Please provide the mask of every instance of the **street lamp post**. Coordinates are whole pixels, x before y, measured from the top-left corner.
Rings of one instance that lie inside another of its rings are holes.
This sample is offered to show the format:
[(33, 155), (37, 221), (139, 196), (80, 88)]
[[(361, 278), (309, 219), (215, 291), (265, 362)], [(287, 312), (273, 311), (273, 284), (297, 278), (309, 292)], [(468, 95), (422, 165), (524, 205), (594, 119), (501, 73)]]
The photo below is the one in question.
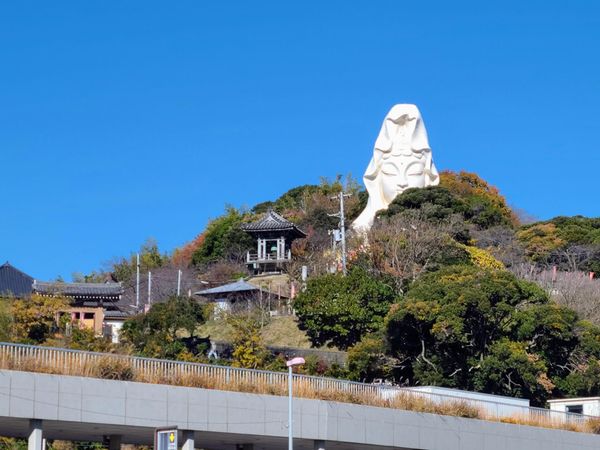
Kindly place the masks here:
[(288, 369), (288, 410), (288, 450), (293, 450), (293, 410), (292, 401), (293, 397), (292, 393), (293, 389), (293, 374), (292, 372), (293, 366), (301, 365), (305, 363), (304, 358), (300, 357), (296, 357), (286, 362)]

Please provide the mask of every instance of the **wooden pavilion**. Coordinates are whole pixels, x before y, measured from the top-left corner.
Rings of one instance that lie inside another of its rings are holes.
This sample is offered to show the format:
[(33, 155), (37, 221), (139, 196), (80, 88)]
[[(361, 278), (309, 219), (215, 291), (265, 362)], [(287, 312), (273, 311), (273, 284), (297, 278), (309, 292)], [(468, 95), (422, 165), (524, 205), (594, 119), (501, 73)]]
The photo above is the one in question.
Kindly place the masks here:
[(291, 260), (291, 247), (292, 243), (295, 239), (307, 237), (305, 233), (294, 224), (271, 209), (258, 221), (243, 225), (242, 229), (253, 236), (257, 241), (257, 253), (247, 252), (247, 264), (256, 274), (280, 272), (284, 265)]

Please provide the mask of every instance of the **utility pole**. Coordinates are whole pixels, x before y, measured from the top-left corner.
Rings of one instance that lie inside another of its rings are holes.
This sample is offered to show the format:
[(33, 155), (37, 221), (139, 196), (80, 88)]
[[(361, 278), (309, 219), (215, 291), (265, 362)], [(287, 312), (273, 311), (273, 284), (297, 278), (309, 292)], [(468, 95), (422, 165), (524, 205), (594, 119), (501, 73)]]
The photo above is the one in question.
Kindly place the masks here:
[(329, 214), (333, 217), (338, 217), (340, 220), (339, 224), (340, 228), (341, 240), (342, 266), (342, 270), (344, 277), (347, 273), (347, 268), (346, 245), (345, 215), (344, 212), (344, 198), (352, 195), (345, 193), (341, 190), (338, 196), (332, 197), (332, 199), (339, 199), (340, 210), (338, 214)]
[(181, 269), (178, 269), (178, 273), (177, 288), (177, 294), (178, 298), (180, 296), (181, 286), (181, 279), (182, 273)]
[(139, 299), (140, 279), (140, 258), (139, 253), (137, 253), (136, 258), (136, 305), (135, 303), (136, 308), (136, 312), (139, 311)]
[(342, 256), (342, 265), (343, 275), (345, 276), (347, 272), (346, 249), (345, 223), (344, 204), (344, 198), (345, 194), (342, 190), (339, 195), (340, 207), (340, 226), (341, 234)]
[(152, 279), (152, 275), (150, 271), (148, 273), (148, 306), (152, 305), (151, 304), (151, 297)]

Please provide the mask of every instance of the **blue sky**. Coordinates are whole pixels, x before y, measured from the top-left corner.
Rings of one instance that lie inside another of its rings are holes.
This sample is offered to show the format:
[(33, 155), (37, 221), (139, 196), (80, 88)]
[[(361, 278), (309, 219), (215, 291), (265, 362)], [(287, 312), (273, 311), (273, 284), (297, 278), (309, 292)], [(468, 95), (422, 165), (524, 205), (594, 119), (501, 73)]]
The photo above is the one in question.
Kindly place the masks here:
[(0, 260), (7, 260), (40, 280), (94, 270), (113, 258), (134, 251), (147, 237), (154, 237), (162, 249), (170, 250), (191, 239), (229, 203), (239, 207), (274, 198), (291, 187), (346, 173), (362, 177), (384, 114), (395, 103), (417, 103), (423, 115), (437, 168), (474, 171), (500, 189), (510, 203), (540, 218), (580, 214), (599, 217), (598, 192), (600, 97), (600, 5), (597, 1), (409, 2), (387, 1), (267, 2), (144, 2), (70, 1), (48, 2), (3, 2), (0, 6), (0, 159), (1, 181)]

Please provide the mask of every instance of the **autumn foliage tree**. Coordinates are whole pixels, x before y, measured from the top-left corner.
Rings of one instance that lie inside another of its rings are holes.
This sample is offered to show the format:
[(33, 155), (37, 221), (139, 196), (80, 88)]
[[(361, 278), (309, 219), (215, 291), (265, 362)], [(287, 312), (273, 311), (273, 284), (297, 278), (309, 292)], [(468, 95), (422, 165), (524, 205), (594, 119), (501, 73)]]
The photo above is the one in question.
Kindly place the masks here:
[(534, 223), (524, 226), (518, 233), (519, 240), (524, 245), (531, 260), (540, 266), (557, 266), (560, 270), (571, 271), (583, 271), (600, 272), (600, 218), (588, 218), (580, 216), (572, 217), (556, 217), (548, 221)]
[(233, 347), (232, 354), (233, 365), (239, 367), (256, 369), (260, 368), (264, 368), (272, 357), (269, 351), (264, 344), (261, 334), (261, 322), (256, 314), (232, 314), (227, 317), (227, 322), (230, 326), (232, 330), (232, 343)]
[(199, 233), (194, 239), (183, 246), (175, 250), (172, 257), (173, 264), (179, 267), (188, 267), (192, 263), (193, 255), (202, 245), (204, 243), (205, 237), (204, 233)]
[(69, 301), (65, 297), (57, 296), (43, 296), (35, 294), (28, 298), (9, 300), (11, 303), (12, 327), (11, 335), (13, 339), (21, 342), (42, 343), (51, 336), (52, 332), (58, 327), (57, 317), (60, 312), (67, 311), (69, 307)]
[(481, 227), (486, 228), (497, 225), (507, 225), (514, 226), (518, 225), (518, 218), (508, 206), (503, 196), (499, 193), (498, 189), (492, 186), (475, 174), (463, 171), (458, 173), (449, 171), (443, 171), (440, 176), (441, 180), (440, 185), (459, 198), (465, 203), (465, 218), (471, 222)]

